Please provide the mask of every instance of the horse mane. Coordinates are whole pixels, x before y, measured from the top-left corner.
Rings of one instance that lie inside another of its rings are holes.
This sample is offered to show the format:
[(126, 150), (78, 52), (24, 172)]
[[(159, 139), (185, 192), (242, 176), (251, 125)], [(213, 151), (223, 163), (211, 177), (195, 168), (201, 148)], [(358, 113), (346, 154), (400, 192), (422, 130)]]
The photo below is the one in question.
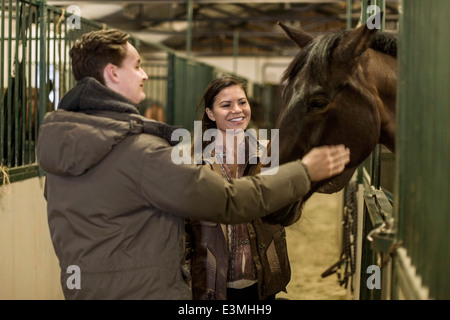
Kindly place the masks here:
[(378, 32), (376, 35), (375, 40), (371, 46), (372, 49), (376, 50), (389, 55), (396, 58), (397, 56), (397, 34), (386, 32)]
[[(294, 58), (284, 73), (282, 79), (282, 83), (292, 80), (306, 65), (310, 66), (312, 73), (319, 77), (326, 77), (329, 62), (332, 53), (342, 39), (350, 30), (337, 30), (325, 33), (317, 37), (308, 45), (303, 48)], [(392, 33), (384, 32), (377, 32), (374, 40), (371, 46), (372, 49), (389, 55), (395, 57), (397, 56), (397, 35)]]

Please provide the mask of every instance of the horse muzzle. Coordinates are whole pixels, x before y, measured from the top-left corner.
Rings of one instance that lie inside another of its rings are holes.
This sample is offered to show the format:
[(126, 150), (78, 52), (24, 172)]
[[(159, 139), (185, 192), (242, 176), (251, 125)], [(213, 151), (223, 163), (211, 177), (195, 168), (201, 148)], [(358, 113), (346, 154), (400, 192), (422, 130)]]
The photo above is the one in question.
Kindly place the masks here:
[(319, 183), (316, 188), (317, 188), (315, 192), (327, 194), (329, 194), (341, 191), (348, 183), (352, 177), (356, 169), (356, 167), (354, 168), (350, 168), (346, 169), (340, 174), (336, 176)]

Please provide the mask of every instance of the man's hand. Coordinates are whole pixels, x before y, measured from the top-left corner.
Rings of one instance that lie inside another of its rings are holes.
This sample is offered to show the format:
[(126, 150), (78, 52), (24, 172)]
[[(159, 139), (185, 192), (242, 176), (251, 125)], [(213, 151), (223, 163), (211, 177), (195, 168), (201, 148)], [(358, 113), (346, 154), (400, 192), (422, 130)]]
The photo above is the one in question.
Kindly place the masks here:
[(333, 146), (323, 146), (314, 148), (307, 153), (302, 159), (303, 164), (307, 167), (312, 182), (320, 181), (341, 173), (344, 169), (346, 164), (350, 161), (350, 150), (343, 145), (335, 145)]

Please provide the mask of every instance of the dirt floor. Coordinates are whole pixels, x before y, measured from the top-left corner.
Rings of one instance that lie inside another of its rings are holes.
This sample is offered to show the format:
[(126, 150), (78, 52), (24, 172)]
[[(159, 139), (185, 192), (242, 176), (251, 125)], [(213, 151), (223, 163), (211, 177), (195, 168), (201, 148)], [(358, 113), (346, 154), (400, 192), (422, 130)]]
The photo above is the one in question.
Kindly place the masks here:
[(291, 280), (287, 287), (287, 293), (282, 292), (277, 295), (277, 299), (302, 300), (346, 300), (346, 289), (338, 285), (338, 279), (336, 273), (322, 279), (321, 274), (338, 260), (341, 251), (340, 242), (341, 232), (342, 192), (332, 194), (315, 194), (306, 202), (302, 218), (294, 225), (287, 228), (288, 253), (291, 261)]

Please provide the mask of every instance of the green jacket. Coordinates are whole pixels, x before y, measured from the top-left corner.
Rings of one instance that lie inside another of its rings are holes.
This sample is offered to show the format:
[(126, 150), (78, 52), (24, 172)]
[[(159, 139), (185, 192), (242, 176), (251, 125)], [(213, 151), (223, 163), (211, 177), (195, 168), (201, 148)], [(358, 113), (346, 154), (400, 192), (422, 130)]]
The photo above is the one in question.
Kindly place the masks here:
[[(173, 148), (169, 140), (170, 128), (139, 116), (136, 108), (126, 99), (91, 78), (85, 78), (63, 97), (58, 110), (47, 114), (40, 128), (37, 146), (37, 155), (40, 166), (46, 173), (45, 197), (47, 201), (48, 222), (52, 241), (61, 269), (61, 283), (66, 299), (191, 299), (191, 291), (183, 271), (185, 248), (184, 219), (188, 218), (225, 223), (243, 223), (271, 213), (299, 199), (308, 192), (310, 184), (300, 160), (279, 167), (278, 174), (243, 178), (228, 182), (208, 168), (196, 165), (174, 164), (171, 157)], [(81, 288), (68, 285), (73, 280), (72, 265), (80, 269)]]

